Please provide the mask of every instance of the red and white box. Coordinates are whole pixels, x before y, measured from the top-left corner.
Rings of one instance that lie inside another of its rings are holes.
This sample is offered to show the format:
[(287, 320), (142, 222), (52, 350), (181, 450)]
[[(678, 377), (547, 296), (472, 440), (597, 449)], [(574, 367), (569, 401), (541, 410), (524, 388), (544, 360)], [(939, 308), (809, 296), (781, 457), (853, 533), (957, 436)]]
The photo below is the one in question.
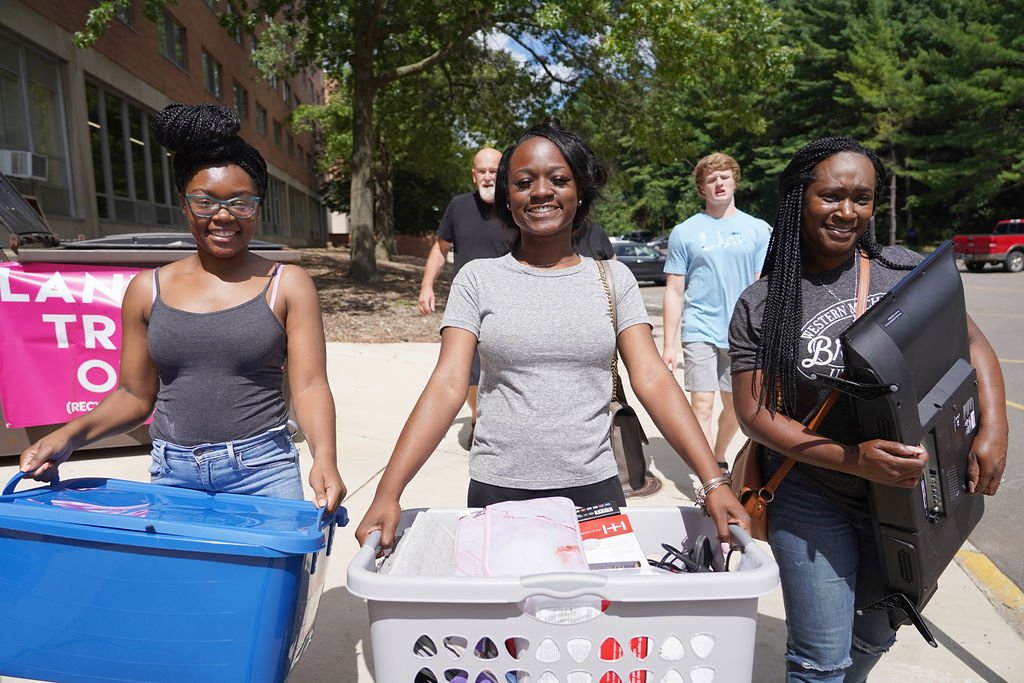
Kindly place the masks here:
[(584, 553), (590, 570), (633, 569), (649, 570), (648, 562), (627, 515), (619, 511), (617, 506), (612, 503), (577, 509), (577, 515)]

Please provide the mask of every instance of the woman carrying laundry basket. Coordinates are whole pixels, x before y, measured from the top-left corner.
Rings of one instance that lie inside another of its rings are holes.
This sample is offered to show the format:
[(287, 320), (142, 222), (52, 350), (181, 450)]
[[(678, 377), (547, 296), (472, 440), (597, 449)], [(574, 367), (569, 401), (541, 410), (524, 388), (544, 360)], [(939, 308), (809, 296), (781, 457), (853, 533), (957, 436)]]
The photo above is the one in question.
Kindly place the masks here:
[[(479, 350), (483, 367), (478, 396), (478, 418), (470, 455), (469, 507), (482, 507), (496, 502), (555, 496), (569, 497), (578, 507), (609, 502), (625, 503), (610, 442), (611, 365), (617, 351), (626, 365), (633, 390), (667, 440), (703, 483), (697, 496), (714, 519), (721, 542), (729, 542), (728, 523), (748, 524), (748, 517), (730, 489), (678, 384), (660, 359), (636, 281), (624, 265), (611, 260), (603, 274), (594, 260), (573, 252), (572, 235), (582, 228), (608, 174), (586, 143), (551, 119), (531, 129), (503, 152), (498, 171), (495, 204), (499, 218), (514, 234), (511, 252), (500, 258), (476, 260), (465, 267), (453, 282), (441, 328), (441, 347), (436, 367), (400, 434), (369, 509), (355, 533), (361, 544), (372, 530), (380, 530), (384, 548), (393, 544), (403, 490), (438, 445), (463, 402), (474, 351)], [(617, 329), (612, 329), (609, 293), (614, 292)]]

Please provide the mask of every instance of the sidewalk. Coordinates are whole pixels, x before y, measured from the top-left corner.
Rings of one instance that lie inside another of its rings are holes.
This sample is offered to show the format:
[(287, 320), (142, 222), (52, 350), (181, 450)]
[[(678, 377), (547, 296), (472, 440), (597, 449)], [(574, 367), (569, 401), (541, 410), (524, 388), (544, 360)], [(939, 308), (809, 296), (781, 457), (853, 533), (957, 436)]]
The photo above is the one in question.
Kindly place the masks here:
[[(344, 504), (353, 520), (337, 534), (318, 615), (314, 639), (290, 677), (289, 683), (373, 683), (367, 610), (364, 602), (350, 595), (344, 587), (347, 564), (357, 549), (352, 533), (370, 499), (400, 429), (434, 366), (438, 345), (405, 343), (381, 345), (329, 344), (328, 352), (330, 379), (337, 405), (341, 471), (350, 492)], [(916, 683), (1024, 680), (1024, 639), (1006, 621), (959, 563), (952, 563), (941, 579), (937, 593), (924, 612), (940, 647), (930, 648), (911, 626), (900, 629), (896, 645), (877, 667), (871, 680)], [(464, 409), (434, 454), (408, 488), (403, 499), (403, 507), (464, 507), (467, 482), (467, 453), (458, 442), (468, 434), (468, 410)], [(754, 681), (783, 681), (784, 674), (785, 623), (780, 591), (776, 591), (759, 599)], [(688, 469), (657, 434), (656, 429), (641, 409), (656, 470), (664, 485), (656, 495), (629, 502), (635, 506), (692, 505), (693, 480)], [(117, 452), (87, 451), (62, 467), (62, 477), (103, 476), (147, 480), (148, 454), (123, 448)], [(0, 459), (0, 481), (6, 481), (16, 470), (16, 461)], [(0, 676), (0, 683), (18, 680)], [(375, 681), (379, 683), (412, 683), (395, 681)]]

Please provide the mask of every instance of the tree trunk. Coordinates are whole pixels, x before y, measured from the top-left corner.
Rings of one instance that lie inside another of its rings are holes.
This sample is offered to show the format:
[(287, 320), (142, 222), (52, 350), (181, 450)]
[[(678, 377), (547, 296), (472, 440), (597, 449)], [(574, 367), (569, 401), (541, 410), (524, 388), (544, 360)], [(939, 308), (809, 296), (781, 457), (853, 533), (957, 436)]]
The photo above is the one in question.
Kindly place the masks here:
[(372, 16), (372, 3), (363, 2), (358, 7), (354, 30), (354, 45), (352, 62), (353, 82), (353, 108), (350, 231), (351, 248), (350, 277), (358, 282), (367, 282), (377, 277), (377, 269), (374, 240), (373, 219), (373, 114), (376, 86), (373, 70), (373, 48), (370, 27)]
[(895, 149), (891, 153), (890, 166), (893, 170), (890, 176), (890, 218), (889, 245), (895, 245), (896, 241), (897, 223), (897, 184), (896, 161)]
[(397, 253), (395, 238), (395, 231), (393, 197), (393, 184), (390, 163), (390, 156), (386, 145), (382, 143), (378, 146), (377, 162), (375, 166), (375, 218), (376, 256), (378, 260), (389, 261), (393, 260)]
[[(913, 227), (913, 211), (910, 202), (906, 202), (904, 209), (905, 219), (904, 234), (911, 234)], [(904, 193), (909, 199), (911, 190), (911, 180), (909, 175), (904, 177)], [(922, 241), (919, 235), (917, 239), (918, 242)], [(911, 246), (917, 246), (916, 244)]]

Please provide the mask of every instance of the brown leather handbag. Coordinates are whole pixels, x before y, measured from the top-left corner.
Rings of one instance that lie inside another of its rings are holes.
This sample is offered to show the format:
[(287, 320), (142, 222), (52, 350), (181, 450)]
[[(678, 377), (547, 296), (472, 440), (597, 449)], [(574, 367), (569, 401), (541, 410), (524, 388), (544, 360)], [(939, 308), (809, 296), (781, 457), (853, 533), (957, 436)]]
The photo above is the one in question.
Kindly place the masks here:
[(751, 536), (756, 539), (767, 541), (768, 533), (766, 511), (767, 505), (774, 497), (774, 487), (770, 490), (762, 485), (764, 481), (761, 462), (763, 446), (759, 443), (748, 438), (735, 457), (732, 469), (732, 488), (750, 516)]
[[(617, 464), (619, 481), (625, 494), (644, 488), (649, 464), (643, 448), (649, 442), (635, 410), (627, 404), (618, 370), (618, 354), (616, 350), (611, 364), (612, 384), (612, 394), (610, 404), (610, 411), (613, 418), (610, 436), (613, 453)], [(614, 284), (604, 261), (597, 260), (596, 263), (608, 300), (613, 329), (617, 335), (617, 314), (615, 302)]]
[[(752, 537), (759, 540), (768, 541), (768, 532), (767, 507), (774, 499), (776, 489), (795, 463), (794, 458), (787, 458), (768, 482), (764, 483), (762, 468), (762, 457), (764, 446), (749, 438), (736, 455), (732, 470), (732, 488), (750, 516)], [(861, 252), (858, 262), (858, 278), (855, 317), (859, 317), (866, 309), (866, 303), (870, 280), (870, 262), (867, 256)], [(816, 431), (838, 398), (840, 394), (833, 389), (806, 427), (812, 431)]]

